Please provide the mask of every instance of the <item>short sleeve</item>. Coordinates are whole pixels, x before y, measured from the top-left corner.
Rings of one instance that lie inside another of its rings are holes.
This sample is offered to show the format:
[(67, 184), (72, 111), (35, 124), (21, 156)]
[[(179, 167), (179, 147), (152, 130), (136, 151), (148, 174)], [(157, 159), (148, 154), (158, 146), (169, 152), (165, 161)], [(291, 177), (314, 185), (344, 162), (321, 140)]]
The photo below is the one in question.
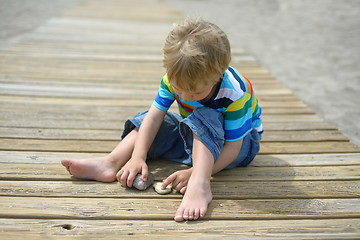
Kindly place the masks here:
[(245, 93), (242, 98), (239, 99), (230, 104), (226, 109), (224, 113), (224, 117), (225, 141), (237, 141), (245, 137), (252, 129), (252, 101), (250, 93)]
[(154, 101), (153, 100), (153, 105), (159, 109), (165, 111), (167, 111), (175, 100), (174, 92), (168, 80), (167, 73), (162, 79), (158, 93)]

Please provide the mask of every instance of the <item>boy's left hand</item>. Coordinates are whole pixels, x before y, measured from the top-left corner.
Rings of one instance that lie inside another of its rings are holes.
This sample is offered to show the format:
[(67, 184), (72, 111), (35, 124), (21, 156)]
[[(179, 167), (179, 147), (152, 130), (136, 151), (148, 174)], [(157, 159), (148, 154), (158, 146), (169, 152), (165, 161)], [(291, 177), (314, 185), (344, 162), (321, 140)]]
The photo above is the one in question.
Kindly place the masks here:
[(147, 181), (148, 173), (148, 167), (144, 159), (132, 158), (120, 169), (116, 176), (118, 181), (120, 182), (122, 186), (126, 187), (126, 186), (131, 188), (136, 175), (139, 173), (142, 173), (142, 179), (145, 183)]
[(164, 181), (163, 179), (162, 189), (165, 189), (171, 182), (173, 188), (177, 191), (181, 193), (181, 194), (185, 194), (186, 189), (187, 185), (188, 182), (192, 172), (192, 168), (189, 168), (189, 169), (177, 171), (172, 174), (167, 178)]

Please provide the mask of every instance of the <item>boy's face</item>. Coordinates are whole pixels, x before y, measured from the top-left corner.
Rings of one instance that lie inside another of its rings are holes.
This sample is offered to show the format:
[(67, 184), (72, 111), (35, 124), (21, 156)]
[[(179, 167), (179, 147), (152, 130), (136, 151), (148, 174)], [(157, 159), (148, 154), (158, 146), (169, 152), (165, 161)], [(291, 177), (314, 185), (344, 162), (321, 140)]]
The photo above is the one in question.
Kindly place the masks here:
[(204, 100), (206, 100), (211, 97), (215, 89), (216, 84), (205, 85), (201, 83), (200, 83), (196, 86), (196, 90), (192, 92), (190, 92), (182, 90), (175, 85), (176, 84), (171, 83), (172, 86), (175, 93), (180, 96), (183, 100), (183, 101), (188, 102)]

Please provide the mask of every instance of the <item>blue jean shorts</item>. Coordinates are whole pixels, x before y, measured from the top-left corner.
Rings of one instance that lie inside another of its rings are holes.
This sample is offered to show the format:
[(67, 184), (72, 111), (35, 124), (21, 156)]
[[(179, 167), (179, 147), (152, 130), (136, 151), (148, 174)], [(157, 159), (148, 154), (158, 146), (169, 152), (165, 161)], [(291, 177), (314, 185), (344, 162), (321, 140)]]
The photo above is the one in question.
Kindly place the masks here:
[[(216, 162), (220, 154), (224, 141), (224, 131), (223, 127), (224, 123), (223, 115), (219, 112), (213, 109), (205, 107), (195, 108), (191, 115), (184, 119), (177, 114), (171, 112), (167, 112), (158, 132), (147, 154), (147, 159), (155, 159), (157, 158), (169, 160), (192, 166), (192, 155), (193, 133), (198, 136), (200, 140), (204, 143), (211, 152)], [(242, 147), (237, 158), (225, 169), (230, 169), (236, 167), (245, 167), (249, 165), (259, 151), (259, 136), (257, 130), (253, 129), (243, 139)], [(134, 118), (130, 119), (125, 122), (124, 130), (121, 137), (122, 139), (135, 128), (139, 129), (143, 120), (148, 111), (136, 114)]]

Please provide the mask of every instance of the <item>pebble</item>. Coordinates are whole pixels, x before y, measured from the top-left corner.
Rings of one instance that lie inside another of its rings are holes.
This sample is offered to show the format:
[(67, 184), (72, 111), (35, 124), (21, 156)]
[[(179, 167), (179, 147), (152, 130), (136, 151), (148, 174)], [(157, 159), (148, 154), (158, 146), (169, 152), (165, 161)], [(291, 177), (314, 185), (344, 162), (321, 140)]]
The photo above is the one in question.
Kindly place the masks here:
[(146, 182), (145, 183), (142, 179), (142, 174), (137, 174), (133, 182), (133, 187), (137, 189), (142, 191), (147, 189), (154, 181), (154, 176), (150, 171), (148, 174), (148, 178)]
[(162, 194), (161, 195), (170, 193), (172, 191), (172, 187), (173, 186), (169, 185), (164, 189), (161, 188), (162, 182), (156, 182), (158, 183), (154, 183), (153, 186), (155, 190), (158, 194)]

